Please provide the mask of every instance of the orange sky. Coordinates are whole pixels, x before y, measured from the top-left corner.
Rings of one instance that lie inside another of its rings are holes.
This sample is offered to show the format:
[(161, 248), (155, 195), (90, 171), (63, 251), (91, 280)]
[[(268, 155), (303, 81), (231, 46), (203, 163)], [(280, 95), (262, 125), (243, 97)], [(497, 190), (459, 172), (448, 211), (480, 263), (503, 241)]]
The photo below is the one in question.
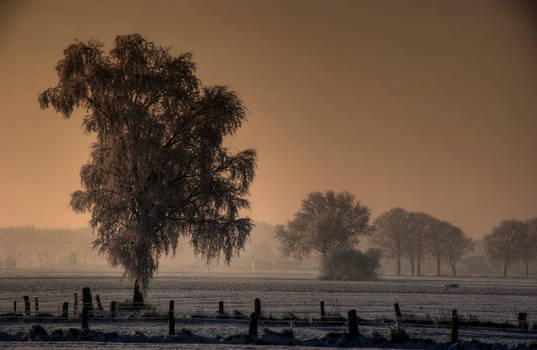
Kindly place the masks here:
[(173, 47), (172, 54), (192, 50), (200, 78), (207, 84), (226, 84), (238, 91), (249, 110), (248, 121), (232, 141), (236, 147), (257, 149), (260, 163), (252, 190), (252, 218), (272, 223), (282, 223), (291, 218), (306, 194), (316, 190), (349, 190), (371, 208), (374, 216), (395, 206), (427, 212), (461, 227), (470, 237), (480, 237), (503, 219), (537, 217), (537, 33), (533, 6), (504, 1), (208, 1), (128, 1), (1, 1), (0, 8), (0, 226), (32, 224), (44, 227), (78, 227), (86, 224), (87, 217), (73, 213), (68, 205), (71, 192), (79, 188), (79, 168), (87, 159), (92, 136), (83, 135), (80, 117), (64, 120), (51, 110), (39, 110), (37, 93), (56, 84), (54, 65), (62, 56), (62, 50), (74, 40), (101, 39), (109, 49), (115, 35), (137, 32), (160, 45)]

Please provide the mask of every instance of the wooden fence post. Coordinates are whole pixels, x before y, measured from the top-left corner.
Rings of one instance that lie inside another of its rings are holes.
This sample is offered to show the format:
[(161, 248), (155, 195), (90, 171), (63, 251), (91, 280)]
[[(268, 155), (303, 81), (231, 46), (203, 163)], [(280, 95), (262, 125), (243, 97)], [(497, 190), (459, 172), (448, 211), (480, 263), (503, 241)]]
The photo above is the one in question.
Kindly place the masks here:
[(255, 312), (250, 315), (249, 327), (249, 331), (248, 335), (251, 337), (256, 336), (258, 336), (258, 329), (257, 331), (258, 325), (258, 320), (259, 314), (256, 312)]
[(324, 301), (321, 301), (320, 304), (320, 310), (321, 318), (322, 320), (325, 316), (325, 305)]
[(39, 299), (38, 297), (34, 297), (35, 309), (35, 314), (36, 316), (39, 315)]
[(62, 308), (62, 318), (68, 318), (68, 304), (69, 304), (68, 302), (64, 302)]
[(518, 327), (521, 329), (528, 329), (527, 314), (528, 313), (523, 312), (519, 312), (518, 315)]
[(110, 310), (111, 316), (112, 318), (116, 317), (117, 306), (117, 302), (116, 301), (112, 301), (110, 304)]
[(455, 309), (453, 310), (452, 311), (452, 320), (451, 339), (451, 343), (457, 343), (458, 341), (459, 320), (458, 318), (457, 311), (456, 309)]
[(224, 303), (223, 301), (219, 301), (219, 306), (218, 313), (219, 315), (223, 315), (224, 313)]
[(254, 302), (254, 307), (255, 313), (257, 313), (260, 317), (261, 313), (261, 302), (259, 298), (256, 298)]
[(76, 293), (74, 293), (74, 317), (77, 317), (78, 315), (78, 294)]
[(95, 298), (96, 300), (97, 305), (97, 309), (99, 312), (103, 312), (104, 311), (103, 307), (101, 303), (100, 296), (97, 294)]
[(89, 313), (93, 312), (93, 302), (90, 288), (89, 287), (85, 287), (82, 289), (83, 297), (83, 307), (87, 307)]
[(17, 310), (17, 305), (16, 301), (14, 301), (13, 312), (16, 316)]
[(84, 304), (82, 311), (82, 332), (87, 333), (89, 330), (89, 322), (88, 324), (89, 311), (88, 307), (85, 305)]
[(30, 309), (30, 301), (29, 296), (24, 296), (25, 310), (25, 316), (29, 317), (30, 315), (31, 310)]
[(34, 297), (35, 307), (35, 315), (37, 316), (39, 313), (39, 304), (38, 297)]
[(398, 319), (402, 317), (401, 311), (398, 303), (395, 303), (394, 305), (395, 315), (396, 313), (396, 318)]
[(348, 311), (348, 331), (349, 339), (353, 340), (357, 339), (358, 335), (359, 335), (357, 314), (356, 310), (353, 309)]
[(175, 333), (175, 326), (174, 307), (174, 301), (170, 299), (169, 306), (168, 318), (169, 322), (169, 335), (174, 335)]

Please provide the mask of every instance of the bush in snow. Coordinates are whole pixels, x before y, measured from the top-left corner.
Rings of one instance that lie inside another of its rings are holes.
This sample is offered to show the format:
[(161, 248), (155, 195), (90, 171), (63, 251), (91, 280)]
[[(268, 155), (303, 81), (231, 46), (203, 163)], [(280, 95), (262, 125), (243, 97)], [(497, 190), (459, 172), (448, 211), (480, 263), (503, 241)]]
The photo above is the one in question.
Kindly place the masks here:
[(381, 252), (377, 249), (369, 249), (366, 253), (353, 249), (349, 249), (336, 252), (328, 256), (322, 267), (321, 279), (330, 280), (372, 280), (376, 279), (380, 269), (380, 262)]

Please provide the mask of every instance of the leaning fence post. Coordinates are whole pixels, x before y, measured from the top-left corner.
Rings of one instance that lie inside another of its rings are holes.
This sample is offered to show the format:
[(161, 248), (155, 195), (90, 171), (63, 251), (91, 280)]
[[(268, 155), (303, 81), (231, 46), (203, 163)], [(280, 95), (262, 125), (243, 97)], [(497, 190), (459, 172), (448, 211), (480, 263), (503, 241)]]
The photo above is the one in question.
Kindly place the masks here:
[(359, 334), (358, 329), (358, 323), (357, 314), (356, 310), (353, 309), (348, 311), (348, 329), (349, 339), (353, 340), (357, 338)]
[(169, 304), (168, 320), (169, 322), (169, 335), (174, 335), (175, 333), (175, 326), (174, 307), (174, 301), (170, 299)]
[(39, 313), (39, 306), (38, 297), (36, 297), (34, 298), (35, 306), (35, 311), (36, 317)]
[(223, 301), (219, 301), (219, 306), (218, 313), (219, 315), (223, 315), (224, 313), (224, 303)]
[(259, 314), (256, 312), (255, 312), (250, 315), (249, 327), (249, 331), (248, 335), (251, 337), (256, 336), (258, 336), (258, 330), (257, 332), (258, 322), (258, 318)]
[(13, 312), (16, 316), (17, 310), (17, 305), (16, 301), (14, 301)]
[(452, 322), (451, 339), (451, 343), (457, 343), (458, 341), (459, 320), (458, 318), (457, 311), (456, 309), (455, 309), (453, 310), (452, 311)]
[(29, 296), (24, 296), (25, 310), (25, 316), (29, 317), (30, 315), (31, 310), (30, 309), (30, 301)]
[(402, 317), (401, 311), (398, 303), (395, 303), (394, 305), (395, 315), (396, 313), (396, 318), (398, 319)]
[(77, 317), (78, 315), (78, 294), (76, 293), (74, 293), (74, 317)]
[(97, 308), (99, 312), (103, 312), (104, 311), (103, 307), (101, 303), (100, 296), (97, 294), (95, 298), (96, 299), (97, 307)]
[(68, 304), (69, 304), (68, 302), (64, 302), (62, 308), (62, 318), (68, 318)]
[(321, 319), (325, 317), (325, 305), (324, 301), (321, 301), (320, 304), (320, 309)]
[(255, 313), (257, 313), (260, 317), (261, 313), (261, 302), (259, 298), (255, 298), (254, 304), (255, 308), (254, 307)]
[(88, 316), (89, 311), (87, 306), (85, 305), (84, 304), (82, 311), (82, 332), (86, 333), (89, 331)]

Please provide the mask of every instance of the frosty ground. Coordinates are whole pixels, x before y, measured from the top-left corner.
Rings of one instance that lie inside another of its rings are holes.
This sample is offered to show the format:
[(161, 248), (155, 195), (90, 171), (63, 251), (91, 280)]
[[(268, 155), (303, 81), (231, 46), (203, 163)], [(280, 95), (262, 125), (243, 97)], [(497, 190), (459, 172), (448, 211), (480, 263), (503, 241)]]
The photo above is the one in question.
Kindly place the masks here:
[[(516, 323), (517, 312), (527, 312), (530, 329), (537, 320), (537, 286), (534, 280), (483, 279), (389, 278), (376, 282), (333, 282), (310, 279), (239, 276), (162, 276), (155, 279), (149, 292), (149, 301), (156, 309), (157, 314), (166, 315), (169, 300), (175, 300), (176, 329), (186, 328), (197, 336), (209, 338), (224, 337), (248, 332), (248, 320), (217, 320), (215, 316), (219, 300), (225, 301), (225, 312), (249, 315), (253, 310), (253, 300), (257, 297), (262, 300), (262, 312), (267, 317), (279, 321), (262, 321), (259, 329), (267, 328), (274, 331), (292, 328), (296, 339), (303, 340), (322, 337), (331, 332), (345, 332), (345, 325), (323, 325), (309, 324), (308, 319), (319, 318), (319, 301), (325, 301), (327, 313), (345, 315), (349, 309), (356, 309), (360, 318), (371, 321), (366, 325), (360, 325), (361, 334), (369, 334), (374, 331), (385, 335), (393, 324), (385, 324), (383, 319), (393, 319), (393, 303), (398, 302), (404, 315), (422, 319), (440, 320), (448, 318), (452, 309), (456, 309), (463, 318), (477, 320)], [(70, 301), (72, 311), (73, 294), (86, 286), (91, 287), (94, 295), (99, 294), (106, 309), (112, 300), (121, 301), (132, 297), (132, 285), (118, 276), (97, 277), (56, 276), (52, 277), (24, 276), (5, 276), (0, 279), (0, 313), (11, 312), (16, 299), (22, 312), (22, 296), (39, 297), (39, 311), (59, 315), (63, 301)], [(99, 332), (116, 332), (121, 335), (143, 334), (148, 337), (161, 337), (167, 334), (167, 322), (165, 318), (141, 318), (124, 314), (115, 319), (90, 319), (90, 329)], [(507, 344), (511, 346), (537, 341), (537, 333), (515, 329), (499, 329), (461, 326), (460, 337), (463, 341), (477, 340), (483, 342)], [(449, 326), (434, 324), (428, 325), (404, 325), (410, 337), (431, 339), (437, 342), (448, 342), (450, 331)], [(14, 319), (0, 322), (0, 331), (11, 334), (26, 332), (35, 323)], [(42, 320), (42, 324), (48, 332), (80, 326), (79, 318), (65, 320)], [(130, 348), (182, 348), (197, 348), (191, 344), (155, 344), (129, 343)], [(55, 344), (58, 348), (81, 347), (92, 348), (96, 343), (68, 343)], [(255, 345), (210, 344), (210, 348), (227, 348), (248, 349)], [(22, 343), (0, 342), (0, 347), (30, 346), (28, 342)], [(106, 348), (115, 349), (122, 345), (111, 343)], [(281, 321), (294, 317), (301, 319), (297, 322)], [(47, 343), (32, 342), (31, 346), (43, 346)], [(458, 285), (451, 288), (446, 285)]]

